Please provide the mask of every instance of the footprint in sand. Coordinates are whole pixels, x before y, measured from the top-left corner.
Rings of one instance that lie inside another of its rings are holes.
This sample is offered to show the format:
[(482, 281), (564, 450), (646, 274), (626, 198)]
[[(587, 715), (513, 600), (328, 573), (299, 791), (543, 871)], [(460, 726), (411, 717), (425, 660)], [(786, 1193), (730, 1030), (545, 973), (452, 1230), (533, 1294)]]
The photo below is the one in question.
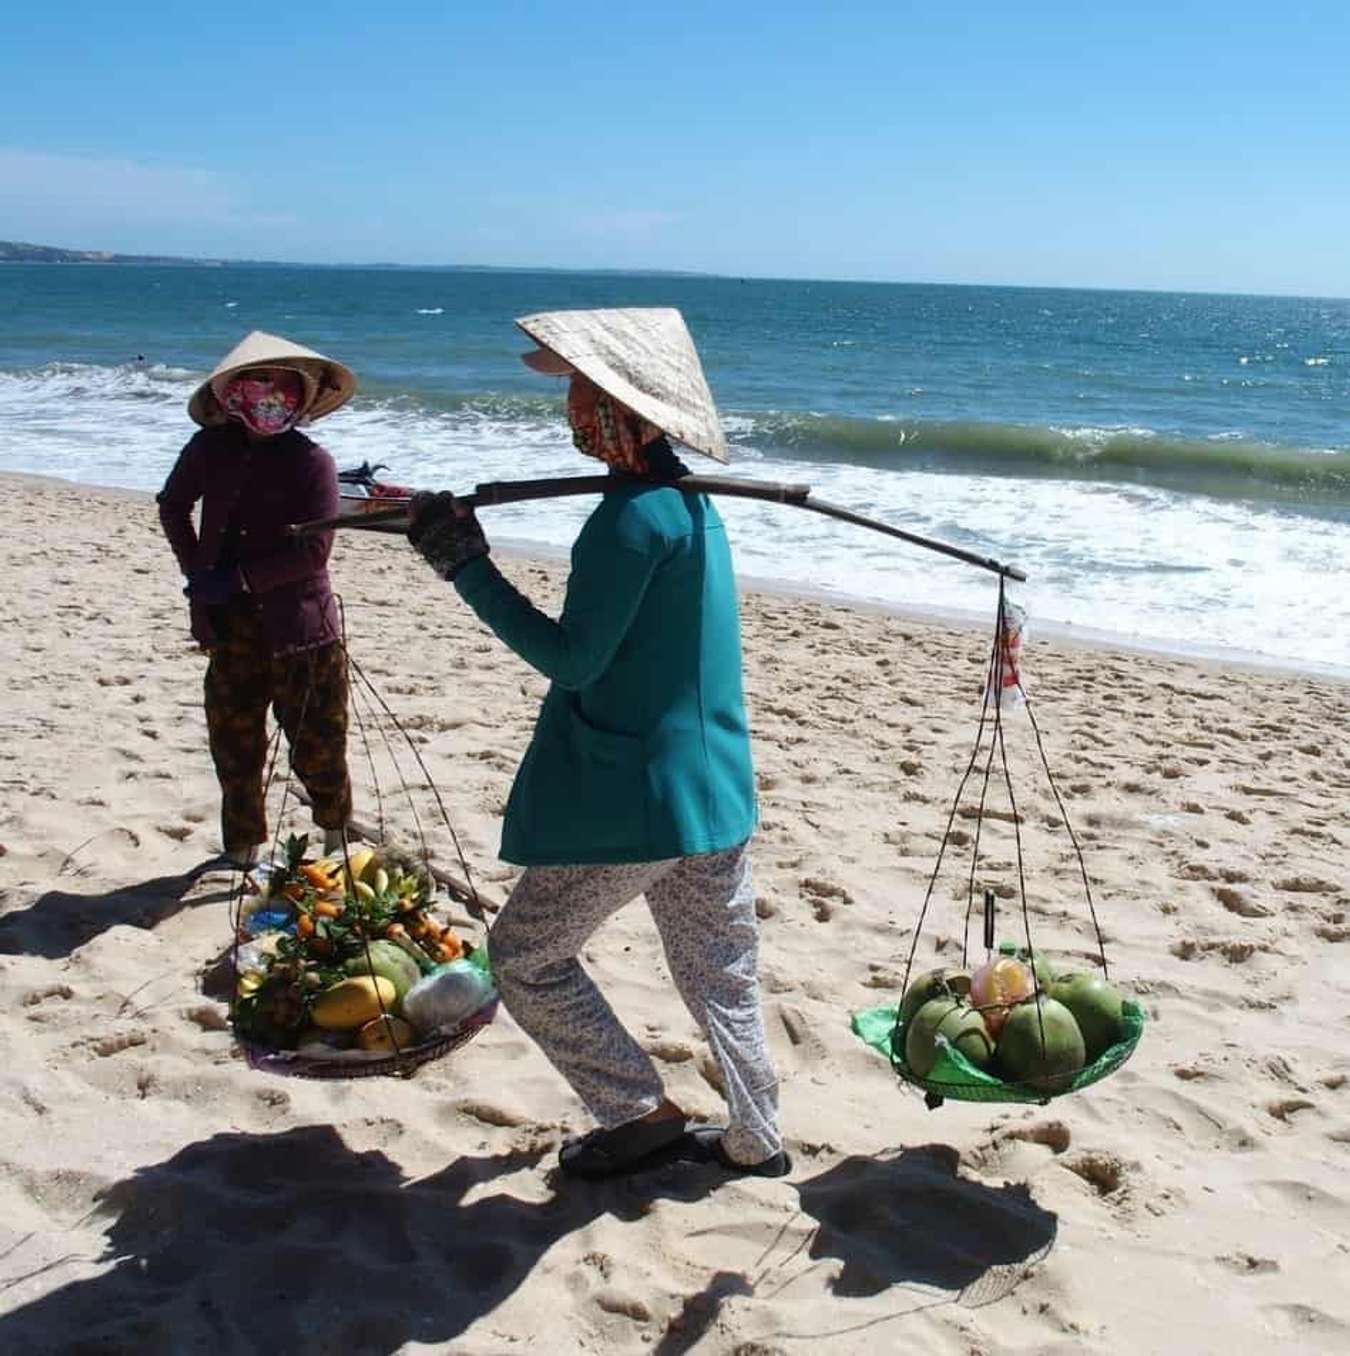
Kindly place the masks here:
[(1299, 875), (1274, 882), (1276, 888), (1283, 891), (1296, 893), (1339, 894), (1342, 887), (1336, 882), (1309, 875)]
[(1215, 1260), (1222, 1266), (1242, 1276), (1251, 1276), (1276, 1273), (1280, 1270), (1279, 1263), (1273, 1259), (1260, 1257), (1242, 1252), (1233, 1254), (1219, 1255)]
[(1289, 1124), (1292, 1117), (1302, 1110), (1316, 1110), (1316, 1103), (1306, 1098), (1290, 1098), (1274, 1101), (1266, 1104), (1266, 1111), (1274, 1118), (1285, 1124)]
[(805, 1014), (797, 1007), (779, 1003), (777, 1007), (777, 1014), (792, 1046), (803, 1054), (808, 1062), (823, 1063), (828, 1059), (828, 1053), (824, 1043)]
[(1317, 1351), (1346, 1350), (1350, 1345), (1350, 1325), (1311, 1305), (1296, 1302), (1263, 1306), (1263, 1311), (1304, 1349), (1313, 1349), (1305, 1346), (1311, 1339), (1317, 1342)]
[(1214, 895), (1227, 911), (1248, 918), (1261, 918), (1270, 916), (1273, 912), (1271, 908), (1249, 898), (1246, 893), (1230, 886), (1215, 886)]
[(1248, 1192), (1260, 1206), (1272, 1209), (1282, 1217), (1299, 1219), (1307, 1226), (1323, 1229), (1336, 1238), (1344, 1237), (1346, 1217), (1350, 1217), (1350, 1201), (1344, 1197), (1295, 1179), (1273, 1179), (1253, 1183)]

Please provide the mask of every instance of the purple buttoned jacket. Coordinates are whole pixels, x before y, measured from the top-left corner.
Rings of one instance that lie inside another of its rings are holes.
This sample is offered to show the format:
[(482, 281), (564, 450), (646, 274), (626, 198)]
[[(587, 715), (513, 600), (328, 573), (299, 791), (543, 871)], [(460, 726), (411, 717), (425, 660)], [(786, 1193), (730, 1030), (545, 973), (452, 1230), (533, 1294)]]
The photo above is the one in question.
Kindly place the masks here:
[[(339, 511), (336, 466), (326, 450), (295, 430), (251, 443), (236, 424), (199, 431), (185, 446), (157, 499), (162, 527), (184, 574), (225, 564), (238, 564), (248, 592), (256, 598), (264, 632), (275, 654), (314, 648), (338, 639), (340, 630), (327, 567), (333, 536), (331, 532), (296, 538), (285, 531), (290, 523), (334, 516)], [(220, 642), (210, 607), (191, 602), (191, 635), (204, 647)], [(191, 513), (201, 500), (200, 530), (194, 530)]]

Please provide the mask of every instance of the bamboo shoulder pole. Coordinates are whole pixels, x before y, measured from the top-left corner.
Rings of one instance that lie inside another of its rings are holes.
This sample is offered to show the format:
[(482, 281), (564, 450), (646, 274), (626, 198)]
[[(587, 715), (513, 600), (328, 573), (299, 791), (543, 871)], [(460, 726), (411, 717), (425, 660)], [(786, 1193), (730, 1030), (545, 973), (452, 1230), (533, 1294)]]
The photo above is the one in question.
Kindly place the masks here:
[[(1026, 574), (1015, 566), (905, 530), (813, 497), (809, 485), (758, 481), (733, 478), (690, 475), (662, 483), (687, 493), (708, 493), (791, 505), (875, 531), (1017, 581), (1026, 581)], [(531, 500), (613, 492), (631, 485), (631, 478), (604, 475), (482, 483), (471, 495), (457, 496), (457, 502), (470, 509)], [(289, 530), (300, 535), (346, 528), (403, 535), (407, 526), (407, 508), (399, 506), (296, 524)]]

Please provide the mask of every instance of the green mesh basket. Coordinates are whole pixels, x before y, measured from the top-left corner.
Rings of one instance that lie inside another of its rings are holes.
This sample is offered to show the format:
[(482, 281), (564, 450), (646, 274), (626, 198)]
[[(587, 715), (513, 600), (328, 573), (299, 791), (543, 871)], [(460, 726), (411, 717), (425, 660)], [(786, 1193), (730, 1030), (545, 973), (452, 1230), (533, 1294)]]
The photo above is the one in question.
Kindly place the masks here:
[(917, 1075), (904, 1061), (905, 1023), (897, 1023), (898, 1004), (880, 1007), (854, 1014), (850, 1028), (861, 1040), (888, 1059), (901, 1080), (923, 1090), (931, 1108), (948, 1098), (961, 1101), (1045, 1104), (1054, 1098), (1076, 1092), (1112, 1074), (1130, 1058), (1141, 1037), (1145, 1022), (1142, 1007), (1127, 998), (1122, 1005), (1122, 1029), (1120, 1037), (1094, 1061), (1052, 1089), (1002, 1079), (973, 1065), (960, 1051), (939, 1038), (939, 1055), (928, 1076)]

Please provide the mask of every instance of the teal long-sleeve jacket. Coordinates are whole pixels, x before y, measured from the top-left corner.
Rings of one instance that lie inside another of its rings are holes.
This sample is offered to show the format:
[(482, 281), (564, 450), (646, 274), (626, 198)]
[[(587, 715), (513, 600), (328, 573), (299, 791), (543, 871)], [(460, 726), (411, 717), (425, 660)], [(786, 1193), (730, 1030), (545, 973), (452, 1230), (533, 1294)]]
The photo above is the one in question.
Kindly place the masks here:
[(755, 824), (755, 791), (743, 689), (737, 600), (730, 552), (722, 521), (707, 497), (636, 481), (604, 497), (574, 544), (565, 604), (557, 622), (539, 612), (484, 556), (463, 566), (454, 582), (461, 596), (505, 644), (552, 681), (510, 796), (503, 825), (501, 857), (522, 865), (625, 863), (720, 851), (747, 840)]

